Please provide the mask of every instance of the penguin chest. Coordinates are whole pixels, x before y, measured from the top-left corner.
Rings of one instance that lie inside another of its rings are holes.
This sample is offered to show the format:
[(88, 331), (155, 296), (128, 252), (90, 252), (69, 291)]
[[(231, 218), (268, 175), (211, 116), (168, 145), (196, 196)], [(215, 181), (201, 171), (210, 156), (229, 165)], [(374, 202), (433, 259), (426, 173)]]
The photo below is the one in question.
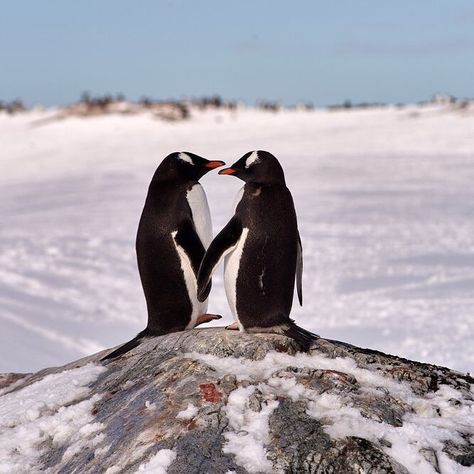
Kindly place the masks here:
[(206, 313), (208, 304), (206, 299), (204, 302), (199, 302), (197, 298), (197, 277), (192, 267), (190, 258), (182, 247), (177, 243), (175, 238), (177, 234), (176, 231), (171, 234), (180, 264), (189, 299), (192, 306), (192, 311), (189, 323), (187, 324), (186, 329), (189, 329), (195, 327), (198, 316), (202, 314)]
[(187, 191), (186, 198), (191, 211), (192, 217), (195, 225), (196, 231), (205, 249), (207, 249), (212, 239), (212, 226), (209, 208), (205, 192), (201, 185), (198, 183)]
[(248, 228), (244, 228), (238, 242), (229, 252), (225, 257), (224, 270), (224, 276), (225, 288), (227, 299), (235, 320), (238, 323), (241, 330), (243, 329), (242, 325), (240, 322), (237, 307), (237, 279), (241, 265), (242, 255), (249, 230)]

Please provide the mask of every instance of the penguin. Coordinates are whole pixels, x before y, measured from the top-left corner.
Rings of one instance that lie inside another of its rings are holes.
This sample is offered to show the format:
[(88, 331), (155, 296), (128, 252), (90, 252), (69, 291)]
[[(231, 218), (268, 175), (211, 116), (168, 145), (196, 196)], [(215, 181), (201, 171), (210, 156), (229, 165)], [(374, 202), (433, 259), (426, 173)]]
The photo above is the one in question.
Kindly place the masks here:
[(290, 318), (295, 282), (300, 306), (303, 302), (302, 287), (303, 253), (292, 196), (286, 185), (283, 169), (275, 156), (265, 151), (253, 151), (247, 153), (230, 167), (220, 170), (219, 175), (232, 175), (244, 181), (245, 185), (238, 193), (235, 204), (234, 215), (212, 242), (206, 252), (198, 273), (198, 300), (204, 302), (212, 273), (221, 260), (225, 257), (224, 279), (227, 299), (236, 322), (227, 328), (253, 333), (264, 332), (283, 334), (296, 340), (304, 351), (308, 351), (318, 336), (298, 326)]
[(113, 359), (138, 346), (143, 338), (190, 329), (202, 323), (215, 319), (221, 319), (219, 315), (206, 314), (207, 308), (207, 298), (211, 288), (210, 278), (201, 294), (201, 299), (197, 301), (197, 276), (201, 261), (212, 238), (211, 218), (205, 192), (198, 182), (200, 178), (213, 169), (224, 165), (224, 161), (210, 161), (190, 152), (176, 152), (167, 156), (157, 168), (151, 181), (139, 223), (136, 240), (136, 253), (139, 272), (147, 305), (148, 319), (147, 327), (134, 338), (106, 356), (102, 360)]

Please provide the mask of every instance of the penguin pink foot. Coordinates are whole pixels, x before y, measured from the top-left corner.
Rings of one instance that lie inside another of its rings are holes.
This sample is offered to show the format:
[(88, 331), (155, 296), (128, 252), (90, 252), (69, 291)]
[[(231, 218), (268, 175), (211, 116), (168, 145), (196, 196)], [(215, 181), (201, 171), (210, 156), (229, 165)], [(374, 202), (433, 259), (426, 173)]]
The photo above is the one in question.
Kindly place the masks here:
[(239, 330), (238, 324), (235, 322), (225, 327), (226, 330)]
[(217, 320), (222, 318), (222, 316), (217, 314), (210, 314), (206, 313), (198, 316), (197, 321), (195, 327), (201, 324), (212, 321), (213, 320)]

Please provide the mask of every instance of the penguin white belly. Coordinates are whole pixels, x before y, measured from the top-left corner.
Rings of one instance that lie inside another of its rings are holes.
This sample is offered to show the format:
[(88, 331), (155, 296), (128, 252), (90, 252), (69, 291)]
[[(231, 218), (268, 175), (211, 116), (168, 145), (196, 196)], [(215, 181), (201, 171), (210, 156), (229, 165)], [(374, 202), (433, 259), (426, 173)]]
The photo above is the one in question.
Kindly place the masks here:
[(206, 195), (202, 186), (198, 183), (188, 190), (186, 197), (190, 208), (197, 233), (205, 249), (207, 249), (212, 239), (212, 225), (210, 213)]
[(233, 211), (235, 215), (235, 213), (236, 209), (242, 198), (245, 190), (245, 186), (243, 186), (238, 192), (234, 200), (233, 207)]
[(244, 228), (238, 242), (225, 257), (224, 270), (224, 280), (227, 299), (235, 320), (238, 324), (241, 331), (245, 330), (240, 322), (237, 310), (236, 303), (237, 280), (240, 264), (242, 254), (249, 229), (248, 228)]
[(176, 242), (175, 238), (177, 234), (177, 231), (171, 233), (180, 261), (182, 271), (183, 271), (185, 283), (190, 301), (192, 305), (192, 312), (190, 321), (186, 327), (188, 329), (195, 327), (198, 316), (207, 312), (208, 303), (207, 299), (203, 302), (199, 302), (197, 298), (197, 280), (192, 267), (189, 257), (181, 246)]

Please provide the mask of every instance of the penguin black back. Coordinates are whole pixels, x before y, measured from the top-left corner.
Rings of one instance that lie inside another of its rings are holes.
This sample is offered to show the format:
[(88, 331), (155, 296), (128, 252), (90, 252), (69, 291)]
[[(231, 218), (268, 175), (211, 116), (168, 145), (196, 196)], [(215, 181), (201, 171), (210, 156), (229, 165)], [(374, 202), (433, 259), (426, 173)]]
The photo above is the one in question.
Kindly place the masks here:
[(302, 305), (302, 249), (298, 231), (296, 214), (292, 197), (286, 185), (283, 171), (279, 162), (272, 154), (262, 151), (247, 153), (229, 168), (221, 170), (220, 174), (234, 175), (246, 182), (232, 219), (211, 244), (201, 265), (198, 281), (198, 292), (203, 291), (212, 271), (222, 256), (226, 254), (225, 269), (225, 282), (227, 297), (233, 313), (241, 330), (252, 332), (271, 332), (285, 334), (297, 340), (306, 351), (316, 336), (294, 324), (290, 317), (296, 276), (298, 296)]
[[(211, 236), (210, 219), (206, 197), (198, 181), (202, 176), (212, 169), (225, 164), (220, 161), (209, 161), (194, 154), (187, 152), (168, 155), (157, 168), (151, 181), (137, 231), (136, 250), (138, 267), (147, 305), (148, 319), (147, 327), (133, 339), (107, 356), (103, 360), (117, 357), (138, 345), (143, 337), (160, 335), (193, 327), (198, 324), (198, 317), (207, 312), (207, 294), (202, 302), (196, 300), (196, 281), (198, 270)], [(208, 295), (210, 289), (210, 282), (206, 289)]]

